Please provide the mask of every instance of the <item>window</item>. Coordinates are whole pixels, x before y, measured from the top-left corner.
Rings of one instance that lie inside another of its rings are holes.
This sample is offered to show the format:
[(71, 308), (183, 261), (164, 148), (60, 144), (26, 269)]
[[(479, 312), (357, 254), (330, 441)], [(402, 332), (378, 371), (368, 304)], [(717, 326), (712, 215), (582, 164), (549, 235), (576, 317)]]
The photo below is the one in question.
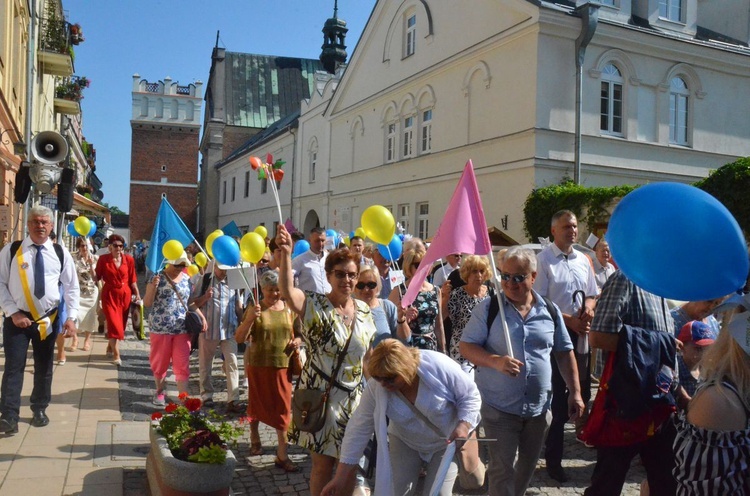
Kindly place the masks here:
[(315, 182), (316, 178), (317, 153), (317, 151), (312, 151), (310, 154), (310, 161), (309, 178), (309, 182)]
[(272, 236), (275, 236), (275, 232), (276, 234), (278, 232), (279, 222), (280, 221), (274, 221), (273, 224), (273, 232)]
[(678, 22), (682, 22), (682, 0), (659, 0), (659, 17), (672, 21)]
[(223, 187), (222, 196), (222, 203), (226, 203), (227, 197), (227, 184), (226, 179), (224, 182), (223, 180), (223, 184), (222, 189)]
[(615, 0), (599, 0), (599, 3), (602, 5), (610, 6), (614, 7), (615, 5)]
[(670, 135), (669, 139), (670, 143), (682, 145), (688, 145), (688, 106), (689, 90), (687, 85), (681, 77), (676, 77), (671, 80), (670, 87), (670, 102), (669, 117)]
[(414, 123), (414, 117), (410, 116), (405, 118), (403, 122), (404, 129), (403, 130), (403, 158), (408, 158), (412, 156), (413, 152), (413, 145)]
[(623, 78), (618, 68), (612, 64), (607, 64), (602, 71), (601, 91), (600, 114), (600, 128), (602, 132), (614, 134), (622, 135), (622, 116)]
[(236, 181), (236, 177), (232, 177), (231, 197), (231, 201), (233, 202), (235, 201)]
[(429, 153), (431, 150), (431, 131), (432, 109), (423, 111), (422, 115), (421, 130), (421, 140), (420, 153)]
[(429, 235), (429, 203), (419, 203), (416, 205), (417, 211), (417, 236), (425, 240)]
[(164, 172), (166, 172), (167, 168), (167, 166), (166, 165), (162, 165), (161, 167), (161, 171)]
[(250, 171), (246, 171), (245, 174), (244, 195), (245, 199), (249, 196), (250, 176)]
[(404, 57), (409, 57), (415, 53), (416, 35), (416, 14), (412, 14), (406, 19), (405, 34), (405, 38)]
[(396, 132), (396, 123), (391, 123), (387, 125), (386, 146), (386, 162), (392, 162), (396, 160), (396, 143), (397, 139)]
[(261, 194), (266, 194), (267, 192), (268, 185), (268, 181), (265, 177), (261, 179)]
[(409, 232), (409, 204), (402, 204), (398, 206), (398, 221), (405, 232)]

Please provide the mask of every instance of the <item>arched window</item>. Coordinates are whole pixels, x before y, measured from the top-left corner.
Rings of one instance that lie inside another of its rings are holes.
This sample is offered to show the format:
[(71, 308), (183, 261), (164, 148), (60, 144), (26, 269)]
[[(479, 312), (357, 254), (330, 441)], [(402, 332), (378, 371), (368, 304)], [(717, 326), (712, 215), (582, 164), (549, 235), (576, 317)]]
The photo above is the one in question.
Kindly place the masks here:
[(689, 89), (684, 79), (678, 76), (673, 78), (670, 83), (670, 91), (669, 126), (670, 132), (669, 139), (670, 143), (681, 145), (688, 145), (688, 119)]
[(317, 139), (313, 138), (310, 143), (309, 148), (309, 153), (308, 157), (309, 165), (309, 176), (308, 181), (313, 184), (316, 180), (316, 174), (318, 155), (318, 146)]
[(623, 78), (621, 72), (615, 65), (610, 63), (602, 69), (601, 78), (600, 115), (600, 130), (605, 133), (619, 135), (623, 134), (622, 126), (623, 118)]
[(416, 25), (417, 21), (415, 12), (410, 12), (405, 16), (404, 25), (404, 58), (409, 57), (415, 53), (416, 43)]

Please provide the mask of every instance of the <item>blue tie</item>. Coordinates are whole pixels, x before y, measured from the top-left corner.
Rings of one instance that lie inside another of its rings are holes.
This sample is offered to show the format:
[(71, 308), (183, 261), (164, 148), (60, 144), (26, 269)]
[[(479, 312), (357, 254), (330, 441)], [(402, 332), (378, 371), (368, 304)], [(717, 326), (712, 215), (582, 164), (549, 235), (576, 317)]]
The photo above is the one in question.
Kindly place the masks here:
[(45, 274), (43, 255), (44, 245), (34, 245), (37, 250), (34, 266), (34, 296), (38, 299), (44, 298), (45, 293)]

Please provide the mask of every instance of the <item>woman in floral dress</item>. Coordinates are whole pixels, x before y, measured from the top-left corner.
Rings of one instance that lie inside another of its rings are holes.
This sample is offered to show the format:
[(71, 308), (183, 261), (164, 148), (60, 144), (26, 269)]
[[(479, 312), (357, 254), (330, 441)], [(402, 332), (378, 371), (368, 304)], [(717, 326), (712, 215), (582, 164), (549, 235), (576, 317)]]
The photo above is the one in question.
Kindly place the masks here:
[(298, 387), (312, 389), (325, 390), (332, 372), (350, 337), (350, 342), (340, 370), (334, 380), (327, 406), (326, 424), (316, 433), (298, 431), (293, 421), (289, 434), (290, 441), (311, 451), (312, 467), (310, 482), (310, 492), (312, 496), (319, 496), (323, 487), (332, 479), (334, 466), (339, 456), (341, 443), (348, 420), (358, 405), (363, 389), (363, 375), (366, 358), (376, 331), (369, 305), (353, 298), (352, 293), (360, 271), (356, 256), (345, 249), (333, 251), (326, 256), (325, 271), (332, 291), (325, 295), (300, 290), (294, 287), (291, 265), (292, 238), (282, 224), (276, 236), (276, 244), (283, 253), (279, 271), (279, 288), (288, 305), (302, 320), (302, 336), (307, 345), (309, 358), (300, 376)]
[(406, 279), (405, 283), (391, 291), (388, 299), (398, 307), (397, 331), (398, 337), (405, 340), (412, 346), (423, 349), (438, 351), (445, 353), (446, 347), (442, 318), (440, 314), (440, 289), (425, 280), (422, 285), (413, 303), (405, 309), (401, 307), (401, 299), (409, 285), (425, 253), (424, 249), (418, 248), (405, 250), (403, 257), (403, 269)]

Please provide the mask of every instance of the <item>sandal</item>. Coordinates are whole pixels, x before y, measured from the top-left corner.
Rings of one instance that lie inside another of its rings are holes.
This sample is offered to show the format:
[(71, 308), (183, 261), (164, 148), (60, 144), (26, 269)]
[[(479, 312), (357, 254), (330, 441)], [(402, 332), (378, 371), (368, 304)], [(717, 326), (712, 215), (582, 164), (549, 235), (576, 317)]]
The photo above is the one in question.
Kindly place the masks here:
[(89, 343), (85, 343), (82, 349), (82, 351), (86, 352), (90, 351), (91, 347), (91, 344)]
[(263, 454), (263, 448), (260, 442), (253, 442), (251, 443), (250, 454), (252, 456), (259, 456)]
[(274, 465), (288, 473), (298, 472), (300, 468), (289, 459), (281, 461), (277, 456), (274, 461)]

